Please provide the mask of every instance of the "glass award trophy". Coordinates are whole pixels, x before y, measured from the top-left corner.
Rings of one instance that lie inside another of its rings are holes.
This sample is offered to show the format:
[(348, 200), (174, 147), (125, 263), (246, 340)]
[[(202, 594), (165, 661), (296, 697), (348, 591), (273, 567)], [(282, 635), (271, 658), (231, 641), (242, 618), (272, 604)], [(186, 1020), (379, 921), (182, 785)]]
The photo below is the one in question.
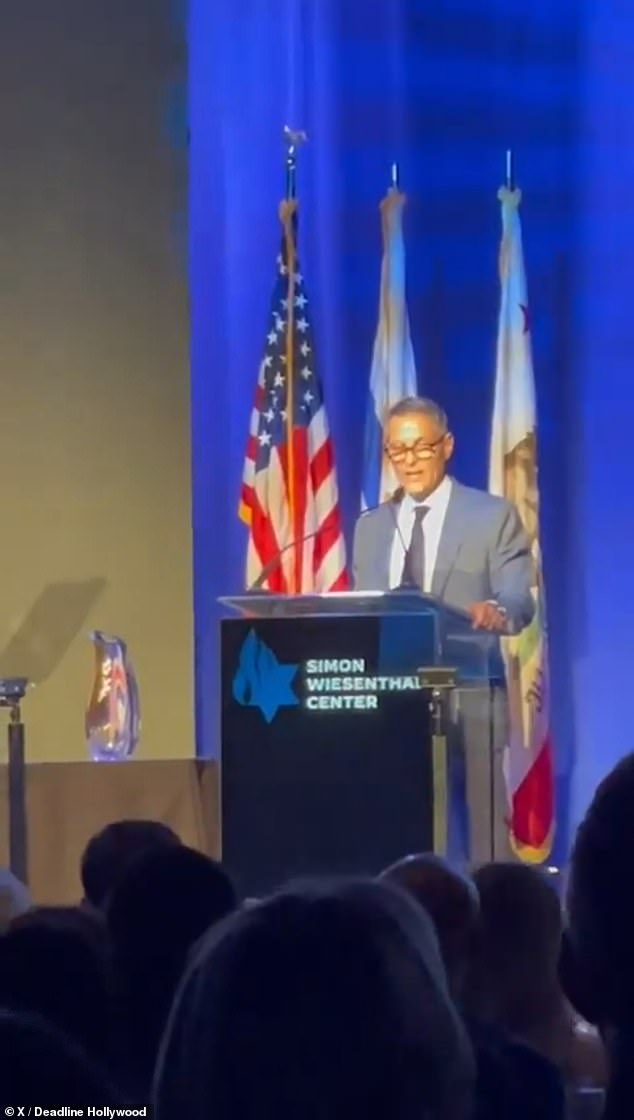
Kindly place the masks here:
[(140, 735), (140, 717), (138, 689), (135, 674), (128, 655), (126, 644), (121, 638), (107, 635), (100, 631), (93, 631), (91, 637), (95, 652), (95, 666), (94, 679), (85, 721), (87, 742), (91, 758), (95, 761), (120, 761), (130, 758), (136, 749)]

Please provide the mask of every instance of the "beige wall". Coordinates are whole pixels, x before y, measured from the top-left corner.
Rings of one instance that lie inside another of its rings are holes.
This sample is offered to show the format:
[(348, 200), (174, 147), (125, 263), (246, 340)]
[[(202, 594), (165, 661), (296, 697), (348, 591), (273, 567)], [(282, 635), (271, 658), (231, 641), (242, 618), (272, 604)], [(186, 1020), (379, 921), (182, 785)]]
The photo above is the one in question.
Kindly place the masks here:
[(25, 705), (29, 758), (41, 760), (85, 758), (83, 715), (91, 684), (92, 654), (85, 634), (94, 625), (125, 636), (139, 677), (143, 724), (139, 758), (193, 754), (193, 705), (188, 335), (185, 266), (174, 236), (176, 210), (184, 204), (186, 152), (173, 151), (164, 133), (165, 102), (169, 83), (181, 79), (185, 63), (178, 28), (169, 20), (170, 0), (5, 0), (0, 39), (0, 388), (0, 672), (33, 673), (42, 680)]

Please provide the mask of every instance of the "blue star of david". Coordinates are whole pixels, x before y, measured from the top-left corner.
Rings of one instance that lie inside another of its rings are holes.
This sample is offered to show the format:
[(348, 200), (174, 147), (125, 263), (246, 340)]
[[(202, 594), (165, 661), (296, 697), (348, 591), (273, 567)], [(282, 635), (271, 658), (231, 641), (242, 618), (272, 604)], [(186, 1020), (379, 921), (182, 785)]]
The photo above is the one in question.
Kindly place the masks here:
[(298, 664), (283, 664), (279, 662), (274, 652), (251, 630), (247, 636), (240, 651), (238, 668), (233, 681), (233, 697), (242, 706), (259, 708), (267, 723), (271, 723), (280, 708), (296, 706), (300, 703), (292, 685), (298, 669)]

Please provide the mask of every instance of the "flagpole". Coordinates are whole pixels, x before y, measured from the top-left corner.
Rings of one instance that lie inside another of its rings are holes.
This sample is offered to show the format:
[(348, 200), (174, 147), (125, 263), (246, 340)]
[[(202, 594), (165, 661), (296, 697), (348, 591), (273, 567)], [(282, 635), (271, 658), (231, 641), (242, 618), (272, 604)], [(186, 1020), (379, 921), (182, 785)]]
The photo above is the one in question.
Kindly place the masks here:
[(515, 180), (514, 157), (512, 149), (507, 149), (506, 154), (506, 186), (509, 191), (515, 191)]
[(295, 232), (294, 219), (297, 207), (296, 196), (297, 147), (307, 140), (305, 132), (292, 130), (285, 125), (284, 136), (287, 145), (286, 164), (286, 198), (281, 209), (285, 235), (287, 278), (286, 353), (286, 386), (287, 468), (289, 512), (291, 527), (291, 538), (294, 542), (290, 594), (297, 594), (299, 587), (299, 559), (300, 537), (297, 524), (296, 477), (294, 438), (294, 326), (296, 259)]

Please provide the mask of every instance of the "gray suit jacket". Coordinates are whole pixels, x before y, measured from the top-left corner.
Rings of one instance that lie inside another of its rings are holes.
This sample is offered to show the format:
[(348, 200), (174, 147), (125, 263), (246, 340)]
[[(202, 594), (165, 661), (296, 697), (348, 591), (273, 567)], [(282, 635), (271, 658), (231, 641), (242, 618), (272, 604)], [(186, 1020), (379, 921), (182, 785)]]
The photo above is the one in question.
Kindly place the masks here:
[[(534, 612), (534, 604), (530, 589), (533, 582), (533, 566), (528, 539), (515, 506), (505, 500), (481, 491), (463, 486), (454, 480), (439, 545), (431, 593), (449, 607), (466, 610), (475, 602), (495, 600), (508, 612), (510, 630), (517, 632), (530, 623)], [(353, 551), (353, 575), (355, 588), (359, 590), (389, 590), (391, 549), (397, 526), (398, 502), (392, 499), (360, 516), (355, 527)]]

